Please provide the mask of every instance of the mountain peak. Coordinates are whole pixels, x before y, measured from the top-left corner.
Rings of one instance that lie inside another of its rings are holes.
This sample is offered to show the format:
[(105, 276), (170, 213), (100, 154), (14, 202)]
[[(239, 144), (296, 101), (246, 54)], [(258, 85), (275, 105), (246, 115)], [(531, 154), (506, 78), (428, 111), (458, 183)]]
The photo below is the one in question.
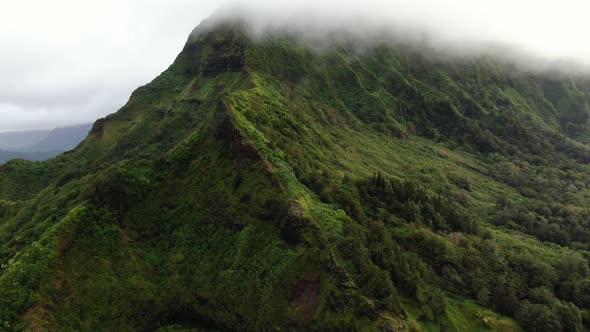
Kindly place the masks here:
[(26, 329), (157, 330), (167, 331), (197, 329), (226, 330), (520, 330), (519, 325), (542, 331), (581, 331), (590, 328), (581, 313), (590, 310), (586, 297), (590, 269), (585, 256), (590, 248), (587, 203), (590, 179), (590, 90), (572, 80), (545, 81), (495, 64), (471, 62), (436, 62), (395, 45), (383, 44), (362, 52), (344, 46), (320, 50), (287, 38), (251, 39), (241, 25), (215, 20), (197, 27), (173, 65), (150, 83), (136, 90), (124, 107), (93, 125), (92, 134), (71, 152), (42, 163), (15, 161), (0, 166), (0, 322), (7, 328)]

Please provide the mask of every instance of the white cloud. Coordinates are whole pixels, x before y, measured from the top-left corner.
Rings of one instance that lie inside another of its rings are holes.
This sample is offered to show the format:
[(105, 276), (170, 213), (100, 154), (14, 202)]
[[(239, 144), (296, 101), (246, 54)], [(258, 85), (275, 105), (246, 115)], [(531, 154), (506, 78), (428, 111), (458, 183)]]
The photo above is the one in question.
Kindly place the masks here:
[(127, 1), (105, 0), (98, 1), (70, 0), (20, 0), (0, 2), (0, 130), (55, 126), (88, 122), (115, 111), (124, 104), (133, 89), (150, 81), (169, 65), (180, 50), (192, 28), (217, 8), (215, 2), (179, 0), (163, 1), (137, 0)]
[[(133, 89), (151, 80), (173, 61), (193, 27), (223, 3), (218, 1), (162, 0), (51, 0), (0, 1), (0, 129), (44, 127), (89, 121), (115, 111), (124, 104)], [(312, 18), (329, 26), (346, 26), (351, 29), (373, 26), (408, 27), (429, 34), (435, 41), (467, 45), (475, 43), (500, 43), (516, 46), (525, 51), (551, 60), (568, 59), (590, 65), (590, 47), (586, 35), (590, 30), (590, 2), (577, 0), (545, 1), (521, 0), (403, 0), (328, 1), (247, 0), (242, 2), (256, 13), (255, 17), (265, 23), (285, 23), (302, 26)]]
[(542, 1), (528, 0), (376, 0), (355, 1), (347, 0), (329, 1), (305, 0), (300, 1), (284, 0), (268, 1), (264, 0), (241, 1), (244, 7), (239, 10), (258, 22), (258, 27), (265, 26), (290, 25), (307, 33), (314, 33), (313, 29), (345, 28), (352, 31), (357, 30), (363, 33), (385, 28), (398, 30), (413, 34), (425, 34), (440, 44), (449, 43), (466, 45), (475, 44), (503, 44), (537, 56), (556, 60), (571, 59), (590, 65), (590, 43), (585, 42), (590, 31), (590, 2), (583, 0)]

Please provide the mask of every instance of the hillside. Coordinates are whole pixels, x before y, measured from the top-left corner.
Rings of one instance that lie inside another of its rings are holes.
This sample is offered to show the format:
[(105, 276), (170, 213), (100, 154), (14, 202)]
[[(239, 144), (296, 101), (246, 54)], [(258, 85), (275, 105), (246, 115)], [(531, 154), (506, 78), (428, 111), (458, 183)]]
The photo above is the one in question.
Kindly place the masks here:
[(437, 60), (402, 46), (380, 45), (360, 52), (347, 42), (319, 51), (294, 38), (277, 36), (253, 42), (237, 24), (198, 26), (172, 65), (152, 82), (136, 90), (121, 110), (95, 123), (86, 139), (74, 150), (43, 163), (14, 160), (0, 166), (0, 320), (5, 330), (151, 330), (170, 331), (205, 330), (564, 331), (590, 330), (589, 210), (585, 205), (590, 193), (590, 132), (588, 126), (590, 84), (582, 79), (523, 73), (489, 59)]

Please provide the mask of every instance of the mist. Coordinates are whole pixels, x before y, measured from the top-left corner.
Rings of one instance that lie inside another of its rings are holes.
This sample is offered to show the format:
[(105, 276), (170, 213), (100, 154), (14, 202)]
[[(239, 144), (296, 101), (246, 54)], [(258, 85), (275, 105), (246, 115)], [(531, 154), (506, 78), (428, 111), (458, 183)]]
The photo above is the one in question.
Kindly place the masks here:
[(510, 1), (503, 0), (492, 2), (453, 0), (438, 1), (428, 0), (405, 1), (401, 0), (333, 1), (272, 1), (252, 0), (225, 4), (203, 25), (213, 26), (221, 22), (238, 19), (244, 21), (248, 31), (253, 38), (258, 39), (280, 34), (294, 36), (321, 48), (328, 48), (342, 40), (351, 41), (361, 50), (379, 43), (399, 44), (418, 48), (432, 56), (461, 61), (466, 57), (490, 57), (518, 66), (521, 70), (560, 73), (571, 75), (588, 75), (590, 70), (590, 43), (585, 42), (586, 32), (590, 31), (590, 21), (585, 18), (590, 10), (590, 3), (570, 0), (560, 2)]
[(250, 33), (257, 39), (277, 32), (294, 34), (317, 45), (328, 46), (336, 41), (337, 31), (353, 38), (361, 48), (375, 42), (397, 42), (425, 46), (437, 54), (458, 58), (469, 56), (490, 55), (517, 65), (526, 70), (559, 71), (585, 76), (590, 65), (590, 43), (586, 42), (586, 35), (590, 30), (590, 20), (585, 19), (590, 10), (590, 3), (573, 0), (554, 2), (525, 0), (521, 1), (415, 0), (318, 1), (250, 0), (235, 2), (176, 0), (166, 1), (114, 0), (92, 1), (57, 0), (50, 2), (38, 0), (24, 0), (4, 4), (0, 16), (0, 120), (0, 130), (42, 128), (69, 125), (92, 121), (115, 111), (122, 106), (135, 88), (147, 83), (170, 65), (194, 27), (207, 17), (214, 15), (206, 24), (214, 24), (224, 19), (240, 17), (247, 20)]

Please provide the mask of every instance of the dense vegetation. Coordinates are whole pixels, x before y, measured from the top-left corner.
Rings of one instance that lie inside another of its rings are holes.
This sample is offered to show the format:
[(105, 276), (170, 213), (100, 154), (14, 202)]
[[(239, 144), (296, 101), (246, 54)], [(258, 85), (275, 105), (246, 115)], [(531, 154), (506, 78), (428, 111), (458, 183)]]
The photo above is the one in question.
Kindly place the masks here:
[(346, 43), (319, 51), (298, 40), (279, 36), (254, 42), (235, 26), (198, 27), (172, 66), (148, 85), (138, 88), (120, 111), (96, 122), (87, 138), (76, 149), (45, 162), (12, 161), (0, 166), (0, 326), (6, 330), (281, 330), (581, 331), (590, 329), (590, 211), (584, 206), (590, 192), (589, 83), (579, 79), (522, 73), (489, 59), (435, 60), (409, 48), (387, 45), (375, 46), (360, 52)]

